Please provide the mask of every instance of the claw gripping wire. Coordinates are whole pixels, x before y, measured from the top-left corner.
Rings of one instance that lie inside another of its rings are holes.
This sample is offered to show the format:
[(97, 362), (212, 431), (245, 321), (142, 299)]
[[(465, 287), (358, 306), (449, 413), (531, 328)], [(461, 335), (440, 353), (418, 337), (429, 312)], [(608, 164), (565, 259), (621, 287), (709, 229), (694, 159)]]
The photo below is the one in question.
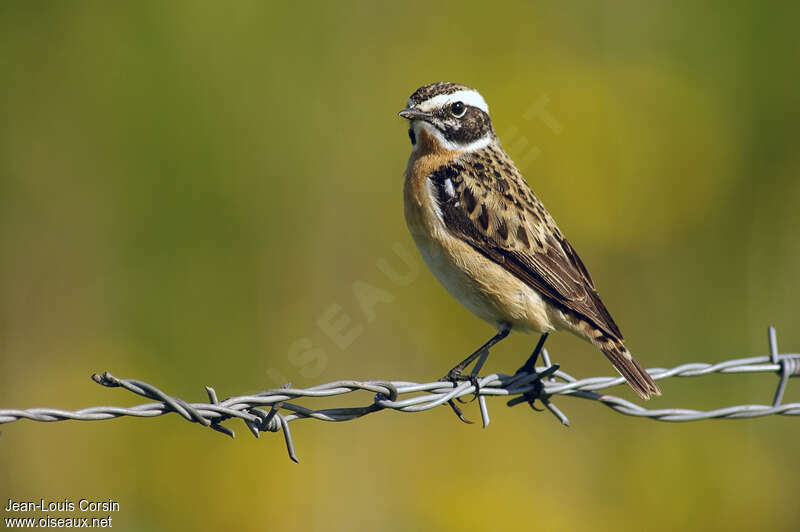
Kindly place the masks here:
[[(773, 415), (800, 416), (800, 403), (782, 403), (789, 379), (800, 375), (800, 354), (779, 354), (775, 329), (769, 327), (769, 355), (729, 360), (716, 363), (688, 363), (670, 369), (658, 368), (648, 370), (654, 379), (663, 380), (674, 377), (696, 377), (711, 374), (778, 373), (779, 381), (771, 405), (745, 404), (704, 411), (688, 409), (647, 409), (621, 398), (597, 391), (624, 383), (624, 377), (592, 377), (579, 380), (560, 369), (559, 365), (551, 362), (548, 352), (539, 345), (525, 364), (513, 375), (493, 374), (473, 379), (461, 382), (438, 381), (423, 383), (400, 381), (369, 381), (341, 380), (302, 389), (285, 386), (253, 394), (219, 400), (214, 388), (206, 387), (208, 403), (192, 403), (169, 395), (152, 385), (138, 380), (118, 378), (107, 372), (93, 375), (93, 380), (105, 387), (121, 388), (153, 401), (131, 407), (101, 406), (72, 411), (44, 408), (0, 410), (0, 424), (26, 419), (44, 422), (68, 420), (94, 421), (126, 416), (147, 418), (176, 413), (190, 422), (197, 423), (233, 437), (234, 431), (221, 423), (234, 418), (241, 419), (256, 438), (263, 432), (283, 432), (288, 454), (293, 461), (297, 461), (289, 423), (300, 418), (332, 422), (350, 421), (378, 411), (391, 410), (408, 413), (425, 411), (448, 404), (459, 398), (477, 395), (479, 410), (485, 428), (490, 421), (486, 398), (494, 396), (506, 396), (510, 406), (525, 403), (533, 406), (537, 400), (564, 425), (569, 425), (568, 417), (551, 401), (556, 396), (568, 396), (598, 402), (624, 415), (671, 422), (695, 421), (714, 418), (737, 419)], [(361, 391), (372, 393), (372, 400), (362, 407), (313, 409), (291, 402), (298, 399), (310, 400), (355, 393)], [(535, 366), (539, 354), (544, 362), (543, 366)]]

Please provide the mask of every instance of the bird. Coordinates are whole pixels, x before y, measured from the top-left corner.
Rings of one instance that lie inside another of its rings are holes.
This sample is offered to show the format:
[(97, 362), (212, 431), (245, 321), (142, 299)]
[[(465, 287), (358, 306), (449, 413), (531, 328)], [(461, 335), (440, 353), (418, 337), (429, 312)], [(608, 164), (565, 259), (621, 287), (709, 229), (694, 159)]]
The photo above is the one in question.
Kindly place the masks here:
[(449, 293), (476, 316), (496, 328), (497, 333), (447, 374), (449, 381), (467, 380), (463, 370), (493, 346), (513, 332), (541, 335), (536, 354), (552, 331), (568, 331), (589, 342), (600, 350), (638, 395), (644, 399), (661, 394), (660, 388), (625, 346), (622, 333), (602, 301), (584, 263), (502, 147), (491, 122), (487, 102), (476, 89), (452, 82), (435, 82), (420, 87), (411, 95), (399, 116), (409, 121), (408, 133), (412, 146), (404, 176), (404, 213), (408, 229), (426, 265)]

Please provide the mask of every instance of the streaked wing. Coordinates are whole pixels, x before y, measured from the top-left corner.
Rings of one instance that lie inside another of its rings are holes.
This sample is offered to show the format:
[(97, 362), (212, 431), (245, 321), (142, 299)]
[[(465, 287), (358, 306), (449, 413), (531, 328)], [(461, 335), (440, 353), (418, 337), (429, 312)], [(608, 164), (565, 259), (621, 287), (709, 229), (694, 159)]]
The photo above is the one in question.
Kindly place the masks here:
[(429, 177), (442, 219), (449, 230), (484, 255), (499, 264), (551, 300), (589, 320), (608, 334), (621, 340), (621, 333), (596, 292), (593, 281), (577, 253), (561, 233), (544, 207), (534, 195), (510, 159), (499, 149), (491, 145), (486, 148), (460, 157), (456, 161), (433, 172)]

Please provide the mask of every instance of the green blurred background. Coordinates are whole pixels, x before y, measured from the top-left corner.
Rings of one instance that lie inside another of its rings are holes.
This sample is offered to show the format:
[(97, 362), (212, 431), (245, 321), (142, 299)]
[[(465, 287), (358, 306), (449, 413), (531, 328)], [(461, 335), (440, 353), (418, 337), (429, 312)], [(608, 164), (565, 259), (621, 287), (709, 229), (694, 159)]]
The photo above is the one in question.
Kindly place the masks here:
[[(649, 367), (767, 354), (766, 326), (774, 323), (783, 352), (800, 350), (796, 303), (800, 297), (800, 153), (797, 148), (800, 101), (799, 10), (788, 3), (594, 2), (549, 3), (375, 3), (2, 2), (0, 14), (0, 408), (80, 407), (138, 402), (124, 391), (101, 389), (88, 379), (95, 370), (145, 380), (188, 400), (204, 400), (203, 385), (213, 385), (223, 398), (291, 382), (299, 387), (343, 378), (428, 380), (437, 377), (493, 332), (453, 301), (423, 265), (405, 228), (402, 211), (402, 174), (410, 148), (399, 110), (414, 89), (430, 81), (451, 80), (474, 86), (487, 98), (499, 137), (585, 260), (634, 353)], [(797, 530), (799, 423), (791, 418), (666, 424), (620, 416), (596, 404), (564, 398), (557, 401), (573, 422), (567, 430), (548, 415), (490, 400), (493, 423), (487, 430), (459, 423), (445, 407), (419, 416), (388, 412), (343, 425), (304, 421), (292, 424), (301, 465), (288, 461), (280, 434), (252, 438), (240, 423), (236, 441), (171, 416), (155, 419), (43, 424), (24, 421), (3, 427), (0, 442), (0, 500), (110, 498), (121, 502), (112, 524), (118, 530), (263, 529), (332, 530), (454, 530), (524, 528), (547, 530)], [(762, 375), (670, 379), (650, 406), (701, 408), (769, 402), (778, 379)], [(610, 366), (592, 347), (568, 335), (555, 335), (548, 343), (552, 356), (576, 377), (613, 374)], [(536, 340), (518, 335), (497, 347), (486, 369), (513, 372)], [(354, 292), (378, 288), (381, 301), (365, 314)], [(346, 320), (350, 338), (336, 340), (318, 322)], [(559, 127), (524, 114), (541, 101)], [(406, 275), (392, 279), (383, 272), (387, 263)], [(798, 386), (790, 386), (785, 401), (799, 400)], [(629, 389), (614, 392), (635, 400)]]

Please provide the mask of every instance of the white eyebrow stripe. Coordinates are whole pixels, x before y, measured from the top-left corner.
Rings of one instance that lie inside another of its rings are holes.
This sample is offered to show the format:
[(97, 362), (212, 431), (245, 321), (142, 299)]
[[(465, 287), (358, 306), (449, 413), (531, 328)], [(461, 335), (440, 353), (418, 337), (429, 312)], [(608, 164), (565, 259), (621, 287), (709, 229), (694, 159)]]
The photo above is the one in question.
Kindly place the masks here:
[(453, 102), (460, 101), (467, 105), (475, 106), (488, 114), (489, 112), (488, 105), (482, 96), (476, 90), (460, 90), (450, 94), (441, 94), (427, 100), (418, 105), (418, 109), (427, 112)]

